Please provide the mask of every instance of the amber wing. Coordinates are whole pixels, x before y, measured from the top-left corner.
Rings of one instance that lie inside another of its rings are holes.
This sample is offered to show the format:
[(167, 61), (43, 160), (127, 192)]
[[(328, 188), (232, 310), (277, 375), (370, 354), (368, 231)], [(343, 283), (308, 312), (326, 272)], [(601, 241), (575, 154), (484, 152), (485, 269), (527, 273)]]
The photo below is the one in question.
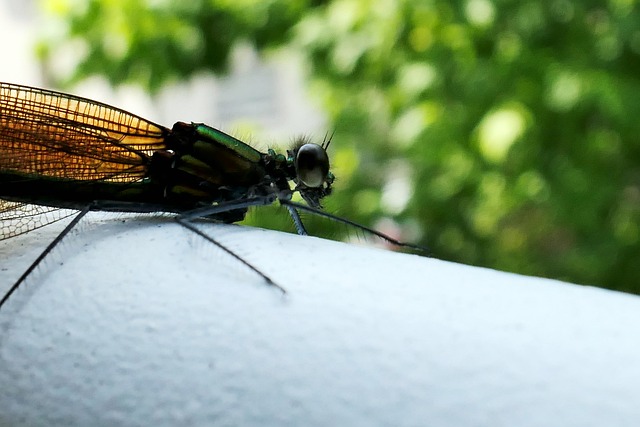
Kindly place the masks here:
[[(164, 147), (164, 137), (169, 131), (165, 128), (123, 110), (90, 100), (62, 93), (6, 83), (0, 83), (0, 174), (17, 174), (25, 179), (33, 176), (84, 181), (91, 180), (110, 182), (136, 182), (144, 177), (148, 161), (153, 152)], [(0, 199), (0, 240), (24, 233), (69, 216), (73, 211), (51, 207), (34, 205)]]
[(131, 182), (142, 178), (150, 155), (156, 150), (164, 147), (164, 137), (169, 131), (165, 128), (123, 110), (90, 100), (57, 92), (5, 83), (0, 83), (0, 172), (15, 172), (27, 175), (35, 174), (42, 177), (123, 182)]

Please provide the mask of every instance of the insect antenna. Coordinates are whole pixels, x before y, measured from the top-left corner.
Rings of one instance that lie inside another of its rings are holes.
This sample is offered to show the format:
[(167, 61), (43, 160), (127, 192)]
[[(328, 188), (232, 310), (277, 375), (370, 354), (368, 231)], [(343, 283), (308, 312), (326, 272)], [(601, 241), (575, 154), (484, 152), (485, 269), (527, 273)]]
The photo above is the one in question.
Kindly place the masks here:
[(328, 148), (332, 140), (335, 133), (335, 131), (334, 129), (329, 137), (328, 131), (325, 135), (322, 142), (321, 147), (326, 151)]

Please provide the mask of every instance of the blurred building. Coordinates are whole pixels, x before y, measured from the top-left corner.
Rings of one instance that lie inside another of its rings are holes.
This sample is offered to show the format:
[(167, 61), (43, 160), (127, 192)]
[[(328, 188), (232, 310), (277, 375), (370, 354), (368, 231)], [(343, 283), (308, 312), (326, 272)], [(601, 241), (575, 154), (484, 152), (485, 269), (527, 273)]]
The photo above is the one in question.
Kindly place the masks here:
[[(92, 78), (74, 88), (70, 92), (122, 108), (169, 127), (176, 121), (186, 121), (203, 122), (222, 129), (243, 139), (247, 139), (262, 149), (268, 145), (279, 144), (286, 145), (293, 137), (302, 134), (322, 137), (326, 131), (322, 113), (313, 106), (306, 95), (302, 72), (298, 61), (292, 56), (284, 54), (267, 63), (262, 62), (251, 48), (240, 46), (233, 53), (231, 72), (228, 76), (199, 75), (187, 82), (169, 85), (157, 96), (153, 98), (138, 87), (126, 86), (112, 89), (103, 78)], [(35, 57), (35, 44), (42, 35), (41, 29), (47, 25), (46, 19), (38, 8), (37, 0), (0, 0), (0, 36), (3, 41), (3, 60), (0, 64), (0, 81), (36, 86), (49, 87), (45, 77), (48, 73)]]

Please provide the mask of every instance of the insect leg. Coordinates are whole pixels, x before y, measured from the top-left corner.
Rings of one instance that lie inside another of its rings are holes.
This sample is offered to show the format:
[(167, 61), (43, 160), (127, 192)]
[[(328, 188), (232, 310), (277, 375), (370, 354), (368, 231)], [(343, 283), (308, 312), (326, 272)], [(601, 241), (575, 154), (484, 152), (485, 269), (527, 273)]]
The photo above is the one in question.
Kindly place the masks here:
[(295, 207), (289, 205), (285, 205), (288, 210), (291, 217), (298, 233), (300, 235), (304, 236), (308, 235), (308, 233), (302, 221), (298, 212), (295, 208)]
[(176, 217), (176, 221), (181, 225), (212, 243), (242, 263), (263, 278), (268, 285), (273, 286), (280, 290), (284, 295), (287, 291), (254, 266), (252, 265), (230, 249), (195, 227), (189, 220), (225, 212), (237, 209), (247, 208), (251, 206), (269, 205), (275, 201), (275, 196), (270, 195), (268, 196), (260, 196), (244, 199), (229, 201), (210, 206), (206, 206), (183, 213)]
[(63, 240), (63, 239), (78, 223), (91, 209), (91, 205), (88, 205), (78, 213), (74, 218), (43, 251), (38, 257), (20, 277), (5, 294), (0, 301), (0, 309), (9, 298), (18, 288), (22, 283), (33, 271), (48, 254), (53, 250), (55, 246)]
[(239, 261), (264, 279), (268, 285), (273, 286), (280, 290), (283, 294), (287, 294), (284, 288), (277, 284), (270, 278), (259, 270), (230, 249), (225, 246), (197, 228), (187, 220), (177, 216), (176, 221), (181, 225), (212, 243)]
[(224, 202), (215, 205), (205, 206), (181, 213), (177, 218), (183, 220), (189, 220), (239, 209), (247, 208), (253, 206), (263, 206), (272, 204), (277, 198), (273, 195), (269, 195), (265, 196), (258, 196), (245, 199), (241, 199)]
[(428, 253), (429, 249), (425, 247), (405, 242), (400, 241), (394, 238), (369, 227), (357, 223), (352, 221), (309, 206), (287, 200), (280, 200), (280, 204), (287, 206), (287, 208), (305, 211), (320, 216), (349, 225), (367, 232), (397, 246), (406, 247)]

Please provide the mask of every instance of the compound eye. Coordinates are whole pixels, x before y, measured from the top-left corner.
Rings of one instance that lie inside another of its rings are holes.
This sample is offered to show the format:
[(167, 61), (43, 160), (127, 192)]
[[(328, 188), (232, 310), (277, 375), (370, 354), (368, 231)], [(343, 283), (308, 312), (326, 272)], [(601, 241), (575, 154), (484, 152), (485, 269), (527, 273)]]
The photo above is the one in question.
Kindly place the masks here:
[(329, 171), (329, 159), (325, 150), (318, 144), (308, 143), (301, 146), (296, 154), (295, 165), (297, 175), (299, 180), (308, 187), (316, 188), (322, 186), (326, 178)]

